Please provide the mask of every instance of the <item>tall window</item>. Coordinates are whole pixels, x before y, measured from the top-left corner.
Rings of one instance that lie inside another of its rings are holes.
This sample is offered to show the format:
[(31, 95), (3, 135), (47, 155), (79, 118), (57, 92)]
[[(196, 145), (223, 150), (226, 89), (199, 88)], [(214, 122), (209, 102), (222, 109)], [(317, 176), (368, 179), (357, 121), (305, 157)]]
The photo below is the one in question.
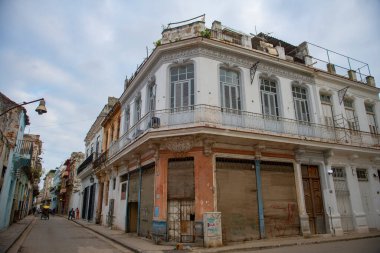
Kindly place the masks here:
[(348, 124), (348, 128), (352, 130), (359, 130), (358, 125), (357, 119), (355, 115), (354, 104), (353, 105), (353, 100), (345, 99), (344, 101), (344, 105), (345, 109), (347, 122)]
[(156, 109), (156, 83), (154, 82), (155, 83), (151, 83), (148, 87), (148, 109), (150, 113)]
[(365, 107), (368, 121), (369, 125), (369, 129), (372, 134), (377, 134), (378, 131), (377, 130), (376, 120), (375, 116), (374, 109), (373, 105), (365, 104)]
[(135, 100), (135, 123), (137, 123), (141, 118), (141, 95), (138, 95)]
[(189, 64), (184, 66), (173, 67), (170, 69), (170, 73), (171, 77), (170, 78), (171, 83), (170, 92), (170, 108), (178, 110), (188, 110), (190, 106), (194, 105), (194, 64)]
[(307, 99), (307, 92), (306, 88), (298, 86), (292, 86), (292, 90), (296, 117), (297, 121), (310, 122), (310, 117)]
[(332, 106), (331, 97), (330, 95), (322, 94), (320, 94), (320, 98), (321, 102), (325, 125), (329, 126), (333, 126), (334, 125), (333, 118), (333, 110)]
[(130, 125), (130, 108), (128, 105), (125, 111), (125, 131), (126, 133), (129, 129)]
[(277, 96), (277, 86), (275, 81), (265, 78), (260, 78), (261, 85), (260, 86), (261, 97), (262, 107), (262, 113), (266, 116), (272, 116), (277, 117), (279, 116), (279, 112)]
[(221, 104), (223, 109), (230, 112), (236, 112), (237, 110), (241, 110), (240, 89), (240, 80), (239, 73), (235, 71), (222, 68), (220, 70), (220, 77), (221, 99)]
[(96, 151), (95, 156), (97, 157), (98, 154), (100, 150), (99, 151), (100, 140), (100, 136), (98, 136), (96, 140), (96, 144), (95, 153)]

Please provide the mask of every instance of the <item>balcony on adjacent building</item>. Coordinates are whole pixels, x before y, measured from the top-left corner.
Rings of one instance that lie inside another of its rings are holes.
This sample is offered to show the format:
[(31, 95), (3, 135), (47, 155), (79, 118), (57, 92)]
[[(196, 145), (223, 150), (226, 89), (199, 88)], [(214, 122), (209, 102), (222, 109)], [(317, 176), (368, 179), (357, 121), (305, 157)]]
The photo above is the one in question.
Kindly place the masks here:
[[(109, 156), (108, 157), (108, 152), (107, 150), (105, 151), (99, 155), (97, 159), (95, 159), (94, 163), (93, 161), (93, 166), (94, 170), (96, 170), (100, 168), (100, 166), (106, 162)], [(118, 144), (118, 141), (117, 142)]]
[(380, 135), (367, 132), (355, 131), (345, 128), (324, 125), (308, 122), (303, 122), (292, 119), (277, 117), (270, 117), (260, 114), (250, 112), (234, 110), (228, 110), (218, 107), (206, 105), (197, 105), (190, 107), (162, 110), (147, 114), (136, 124), (110, 146), (107, 158), (107, 153), (103, 153), (95, 162), (99, 164), (107, 159), (112, 157), (136, 140), (145, 133), (149, 131), (171, 130), (192, 127), (207, 127), (215, 129), (233, 130), (240, 131), (247, 133), (266, 135), (271, 138), (282, 137), (291, 138), (306, 141), (314, 141), (333, 144), (337, 144), (361, 147), (368, 147), (380, 149)]
[(90, 155), (83, 161), (81, 165), (80, 164), (77, 170), (77, 175), (78, 175), (93, 163), (95, 155), (95, 153), (91, 153), (91, 155)]

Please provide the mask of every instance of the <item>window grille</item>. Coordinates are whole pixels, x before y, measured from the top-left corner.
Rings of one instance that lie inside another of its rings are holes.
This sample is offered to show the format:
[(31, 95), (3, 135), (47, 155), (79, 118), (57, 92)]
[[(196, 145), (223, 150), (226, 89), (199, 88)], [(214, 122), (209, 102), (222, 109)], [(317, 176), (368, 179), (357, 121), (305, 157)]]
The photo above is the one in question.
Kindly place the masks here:
[(356, 169), (357, 175), (358, 180), (361, 181), (368, 181), (368, 174), (366, 169)]

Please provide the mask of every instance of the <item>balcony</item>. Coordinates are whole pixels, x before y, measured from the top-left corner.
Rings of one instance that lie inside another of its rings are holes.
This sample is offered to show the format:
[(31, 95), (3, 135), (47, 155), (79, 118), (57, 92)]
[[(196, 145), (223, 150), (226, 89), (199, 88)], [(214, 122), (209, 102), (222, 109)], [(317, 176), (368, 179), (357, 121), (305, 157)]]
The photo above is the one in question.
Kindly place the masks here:
[(21, 156), (27, 156), (30, 158), (33, 152), (33, 142), (31, 141), (22, 140), (18, 140), (14, 149), (14, 153)]
[[(93, 163), (93, 167), (94, 169), (98, 169), (101, 165), (105, 163), (108, 158), (108, 152), (107, 150), (105, 151), (99, 155), (99, 156)], [(118, 144), (118, 141), (117, 142)]]
[(95, 156), (93, 152), (91, 155), (86, 158), (78, 168), (77, 171), (77, 175), (78, 175), (90, 165), (94, 160), (94, 156)]
[(69, 171), (63, 171), (62, 174), (63, 179), (64, 178), (69, 176)]
[(162, 110), (147, 114), (136, 124), (132, 127), (122, 136), (110, 146), (108, 155), (103, 153), (95, 162), (99, 160), (98, 164), (115, 155), (146, 132), (151, 131), (165, 130), (188, 127), (204, 126), (222, 129), (237, 130), (259, 134), (290, 138), (302, 140), (309, 140), (327, 143), (349, 145), (361, 147), (368, 147), (380, 149), (380, 135), (366, 132), (355, 131), (345, 128), (341, 128), (307, 122), (301, 122), (296, 120), (278, 117), (270, 117), (259, 114), (244, 111), (222, 110), (223, 108), (206, 105), (198, 105), (190, 107)]

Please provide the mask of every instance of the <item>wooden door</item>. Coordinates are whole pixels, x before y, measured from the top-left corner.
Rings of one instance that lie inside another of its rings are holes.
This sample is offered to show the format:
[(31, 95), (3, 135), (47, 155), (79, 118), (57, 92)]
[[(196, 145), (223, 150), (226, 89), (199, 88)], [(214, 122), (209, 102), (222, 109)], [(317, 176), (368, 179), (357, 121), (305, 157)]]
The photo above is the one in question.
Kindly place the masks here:
[(302, 171), (304, 194), (305, 202), (306, 206), (306, 210), (309, 217), (310, 231), (314, 234), (318, 234), (325, 233), (325, 225), (324, 214), (323, 201), (320, 182), (319, 174), (317, 166), (308, 166), (302, 166)]

